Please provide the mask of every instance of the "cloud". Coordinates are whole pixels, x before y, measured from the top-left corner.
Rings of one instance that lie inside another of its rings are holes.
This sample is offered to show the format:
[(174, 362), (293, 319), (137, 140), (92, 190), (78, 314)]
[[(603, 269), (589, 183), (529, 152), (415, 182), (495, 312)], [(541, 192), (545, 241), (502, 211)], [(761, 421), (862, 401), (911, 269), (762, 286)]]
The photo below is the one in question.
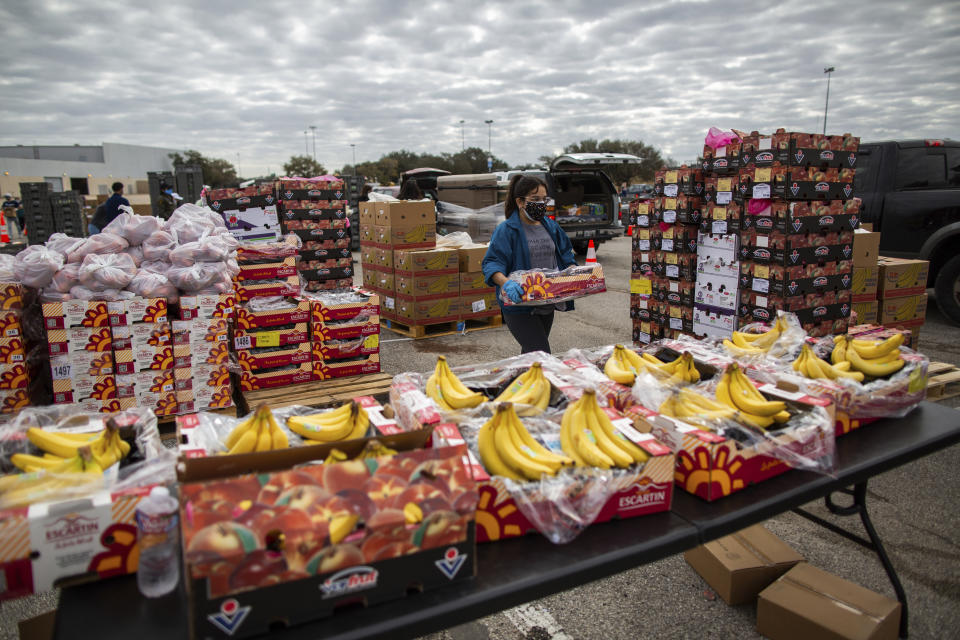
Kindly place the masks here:
[(697, 157), (707, 128), (816, 130), (822, 123), (826, 83), (822, 68), (833, 65), (828, 126), (830, 132), (852, 132), (866, 139), (960, 137), (960, 89), (955, 62), (960, 56), (960, 5), (927, 0), (912, 2), (807, 0), (803, 3), (645, 2), (504, 1), (398, 2), (375, 0), (335, 4), (286, 0), (271, 3), (173, 0), (156, 6), (105, 0), (9, 0), (1, 7), (6, 63), (0, 82), (0, 144), (94, 144), (104, 141), (197, 149), (205, 154), (239, 161), (245, 175), (275, 171), (292, 155), (304, 152), (304, 130), (317, 126), (317, 158), (330, 170), (352, 161), (351, 144), (361, 162), (395, 149), (456, 152), (461, 145), (461, 119), (466, 145), (486, 148), (489, 119), (492, 151), (510, 163), (530, 162), (585, 137), (641, 139), (682, 162)]

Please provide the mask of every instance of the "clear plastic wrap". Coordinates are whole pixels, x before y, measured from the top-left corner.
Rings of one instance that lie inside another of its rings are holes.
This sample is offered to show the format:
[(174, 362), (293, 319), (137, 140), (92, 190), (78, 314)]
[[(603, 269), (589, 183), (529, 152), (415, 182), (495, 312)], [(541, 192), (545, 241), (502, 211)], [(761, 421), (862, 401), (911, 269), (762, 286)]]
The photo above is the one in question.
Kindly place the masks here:
[(147, 298), (165, 298), (171, 302), (176, 302), (179, 298), (179, 294), (178, 290), (168, 279), (165, 275), (141, 270), (132, 279), (127, 286), (127, 290), (132, 292), (139, 296)]
[(63, 255), (42, 245), (33, 245), (18, 253), (15, 258), (13, 266), (15, 280), (29, 287), (42, 288), (49, 286), (55, 273), (64, 265)]
[(147, 272), (165, 275), (172, 265), (168, 262), (161, 260), (152, 260), (148, 261), (146, 260), (140, 264), (140, 272)]
[(504, 219), (503, 204), (497, 204), (479, 209), (472, 209), (440, 201), (437, 205), (438, 244), (442, 235), (450, 235), (462, 233), (470, 237), (472, 242), (488, 242), (497, 225)]
[(437, 237), (436, 246), (439, 248), (457, 248), (469, 245), (474, 244), (472, 239), (469, 234), (465, 232), (459, 231)]
[(100, 255), (96, 254), (88, 254), (83, 261), (78, 272), (78, 278), (81, 284), (90, 289), (122, 289), (128, 285), (137, 271), (137, 267), (133, 259), (129, 254), (122, 253)]
[(50, 235), (45, 244), (46, 247), (61, 254), (65, 257), (71, 253), (81, 244), (84, 242), (84, 238), (75, 238), (62, 233), (55, 233)]
[(67, 258), (67, 262), (82, 262), (87, 255), (94, 254), (104, 255), (120, 253), (129, 246), (128, 240), (111, 233), (103, 232), (87, 238), (70, 253)]
[(105, 227), (104, 231), (113, 233), (126, 239), (132, 247), (141, 245), (150, 235), (163, 227), (164, 221), (157, 217), (136, 215), (131, 208), (120, 204), (121, 213)]
[[(150, 409), (137, 408), (112, 414), (94, 414), (78, 413), (75, 405), (55, 405), (47, 407), (29, 407), (22, 410), (8, 423), (0, 426), (0, 467), (14, 483), (0, 491), (0, 508), (23, 506), (27, 504), (87, 496), (98, 490), (107, 489), (115, 492), (160, 483), (167, 484), (175, 481), (176, 453), (165, 448), (160, 440), (156, 417)], [(120, 429), (121, 436), (132, 448), (123, 461), (100, 474), (84, 473), (54, 474), (46, 472), (20, 473), (10, 462), (10, 456), (17, 453), (43, 455), (26, 437), (27, 428), (37, 427), (53, 432), (94, 433), (103, 430), (108, 419), (112, 419)]]
[(181, 244), (195, 242), (207, 235), (212, 235), (216, 234), (225, 227), (222, 220), (218, 221), (211, 210), (188, 203), (183, 205), (174, 211), (170, 218), (164, 225), (166, 231), (174, 230), (178, 239)]
[(50, 286), (59, 293), (69, 293), (71, 288), (79, 284), (79, 272), (81, 265), (80, 263), (68, 263), (54, 275)]
[(796, 315), (788, 312), (778, 311), (777, 319), (772, 327), (764, 323), (752, 323), (742, 327), (738, 330), (743, 333), (764, 333), (775, 327), (779, 328), (780, 332), (775, 342), (764, 352), (758, 352), (741, 348), (728, 341), (724, 343), (723, 348), (731, 355), (737, 359), (745, 362), (771, 360), (792, 361), (793, 355), (799, 352), (801, 346), (806, 339), (806, 334)]
[(175, 231), (167, 229), (163, 229), (154, 232), (143, 241), (142, 246), (143, 255), (145, 261), (162, 261), (169, 262), (169, 253), (176, 248), (178, 244), (178, 239)]
[(303, 244), (298, 235), (289, 234), (276, 241), (264, 241), (246, 242), (237, 247), (238, 258), (247, 262), (262, 260), (276, 261), (283, 258), (297, 255)]
[(138, 267), (142, 264), (143, 260), (143, 252), (141, 246), (131, 246), (122, 252), (122, 253), (130, 256), (133, 260), (135, 265)]
[(218, 287), (218, 283), (223, 282), (225, 273), (224, 264), (215, 262), (203, 262), (188, 266), (172, 266), (167, 270), (166, 275), (170, 282), (183, 291), (198, 292), (209, 287)]
[(10, 282), (15, 281), (16, 275), (15, 276), (14, 264), (16, 259), (14, 255), (8, 254), (0, 254), (0, 282)]
[(199, 262), (222, 262), (228, 258), (232, 250), (220, 236), (207, 236), (195, 242), (190, 242), (179, 245), (169, 253), (169, 261), (176, 266), (187, 267)]
[(506, 294), (505, 290), (501, 287), (501, 299), (505, 306), (554, 304), (606, 291), (605, 282), (602, 267), (596, 263), (581, 265), (574, 265), (562, 270), (536, 269), (515, 271), (508, 275), (508, 280), (518, 283), (524, 291), (521, 303), (514, 303)]

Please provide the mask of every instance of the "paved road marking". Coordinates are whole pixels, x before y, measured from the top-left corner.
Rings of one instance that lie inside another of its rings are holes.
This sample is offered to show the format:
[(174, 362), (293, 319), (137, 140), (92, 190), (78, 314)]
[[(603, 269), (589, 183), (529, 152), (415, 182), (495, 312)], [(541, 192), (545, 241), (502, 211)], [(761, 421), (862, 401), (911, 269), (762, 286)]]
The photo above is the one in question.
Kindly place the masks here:
[(410, 341), (414, 339), (405, 337), (404, 338), (392, 339), (382, 340), (378, 341), (381, 343), (385, 343), (401, 341)]
[[(546, 609), (537, 605), (527, 604), (502, 612), (526, 638), (535, 627), (541, 629), (545, 632), (547, 637), (553, 640), (573, 640), (572, 636), (566, 634), (560, 625)], [(543, 634), (537, 634), (539, 638)]]

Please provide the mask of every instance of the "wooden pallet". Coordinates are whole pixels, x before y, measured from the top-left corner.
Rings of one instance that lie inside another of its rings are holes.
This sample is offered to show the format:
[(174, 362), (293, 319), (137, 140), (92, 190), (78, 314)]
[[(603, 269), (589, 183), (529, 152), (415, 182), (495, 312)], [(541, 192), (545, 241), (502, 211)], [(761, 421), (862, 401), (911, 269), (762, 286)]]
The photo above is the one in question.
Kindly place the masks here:
[(931, 362), (928, 369), (928, 377), (927, 400), (938, 401), (953, 397), (960, 396), (960, 369), (947, 363)]
[(296, 405), (320, 407), (338, 404), (359, 396), (372, 396), (381, 401), (385, 401), (392, 381), (392, 375), (384, 373), (377, 373), (348, 377), (331, 379), (268, 389), (240, 392), (242, 402), (238, 408), (245, 414), (259, 405), (264, 403), (273, 408)]
[(502, 316), (498, 314), (492, 316), (454, 321), (447, 321), (435, 324), (413, 325), (397, 320), (381, 320), (381, 328), (386, 329), (413, 339), (420, 339), (459, 334), (474, 331), (496, 328), (502, 326)]

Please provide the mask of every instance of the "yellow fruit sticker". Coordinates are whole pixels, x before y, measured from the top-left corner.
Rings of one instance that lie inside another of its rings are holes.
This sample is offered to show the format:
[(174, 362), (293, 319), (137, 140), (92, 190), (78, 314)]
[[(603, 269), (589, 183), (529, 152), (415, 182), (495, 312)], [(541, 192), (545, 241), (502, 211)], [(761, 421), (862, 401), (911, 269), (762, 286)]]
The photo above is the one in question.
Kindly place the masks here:
[(374, 334), (366, 337), (363, 344), (364, 348), (372, 349), (373, 348), (377, 348), (379, 344), (379, 334)]
[(678, 258), (676, 254), (672, 253), (665, 253), (665, 263), (674, 265), (678, 264)]
[(648, 229), (642, 229), (639, 231), (638, 238), (640, 239), (644, 239), (649, 240), (650, 236), (650, 233)]
[(758, 168), (755, 170), (754, 179), (755, 182), (771, 182), (771, 168), (767, 167), (768, 168)]
[(715, 207), (712, 211), (712, 218), (715, 220), (726, 220), (727, 216), (727, 211), (725, 207)]
[(677, 183), (678, 179), (678, 175), (677, 171), (668, 171), (665, 175), (664, 182), (667, 184), (672, 184)]
[(662, 231), (662, 237), (665, 238), (673, 238), (674, 236), (674, 229), (675, 228), (671, 227), (667, 229)]
[(639, 205), (638, 206), (638, 214), (645, 215), (649, 213), (649, 205), (647, 204), (641, 204)]
[(664, 201), (664, 210), (675, 210), (677, 205), (677, 198), (666, 198)]
[(256, 347), (276, 347), (280, 346), (280, 331), (269, 331), (256, 334)]
[(648, 278), (638, 278), (630, 280), (630, 294), (651, 295), (652, 293), (652, 281)]
[(755, 265), (753, 272), (754, 277), (764, 279), (769, 279), (769, 267), (761, 265)]
[(719, 178), (717, 184), (717, 191), (732, 191), (732, 178)]
[(682, 309), (679, 307), (673, 307), (673, 305), (670, 309), (670, 317), (676, 318), (680, 318), (682, 314)]

